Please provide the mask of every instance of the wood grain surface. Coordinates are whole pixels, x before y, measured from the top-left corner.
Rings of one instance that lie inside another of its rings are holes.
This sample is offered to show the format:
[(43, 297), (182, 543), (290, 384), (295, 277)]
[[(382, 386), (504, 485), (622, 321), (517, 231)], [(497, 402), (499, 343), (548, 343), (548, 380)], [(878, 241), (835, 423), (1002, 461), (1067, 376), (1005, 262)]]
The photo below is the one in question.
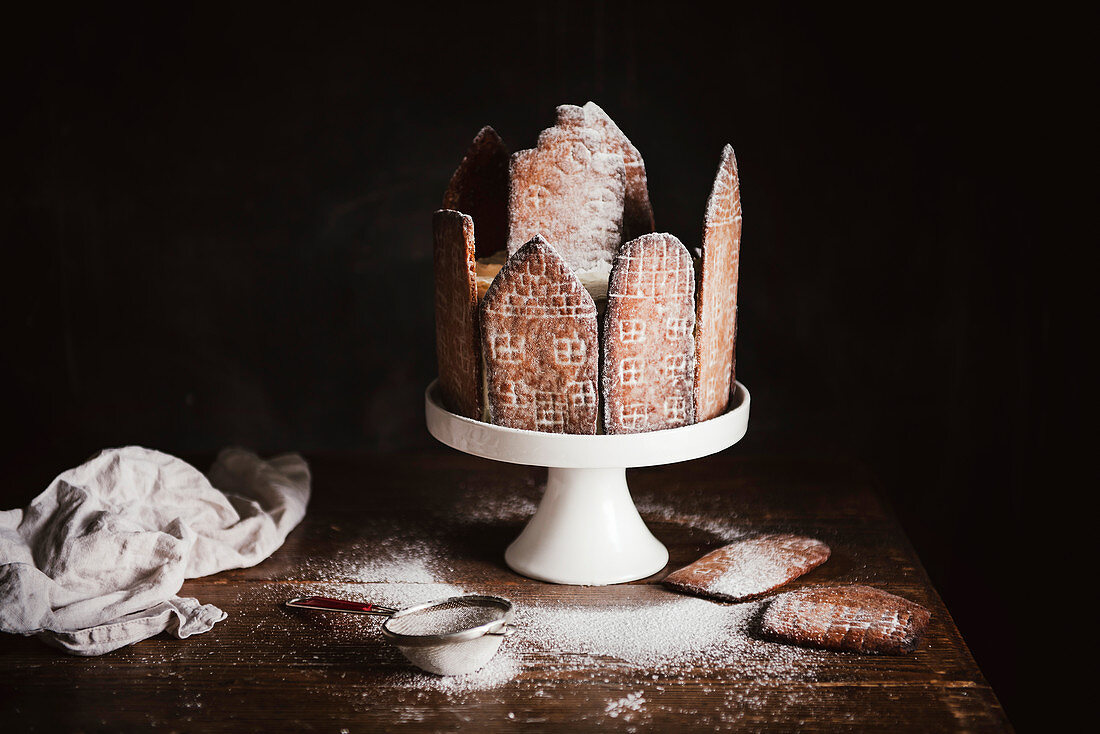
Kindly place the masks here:
[[(405, 731), (576, 730), (638, 731), (789, 730), (1010, 730), (1010, 724), (896, 521), (876, 496), (873, 479), (856, 465), (833, 461), (720, 455), (683, 464), (630, 471), (627, 480), (650, 528), (671, 550), (667, 569), (641, 582), (607, 587), (558, 586), (518, 577), (503, 564), (503, 552), (537, 502), (545, 470), (496, 463), (442, 451), (388, 456), (310, 455), (315, 491), (307, 519), (272, 557), (258, 566), (186, 582), (180, 594), (221, 606), (230, 617), (208, 632), (182, 641), (163, 635), (98, 658), (73, 658), (30, 638), (0, 635), (0, 703), (5, 731), (198, 730)], [(914, 653), (897, 657), (797, 651), (815, 660), (812, 676), (798, 666), (772, 668), (767, 675), (733, 657), (715, 665), (682, 660), (651, 666), (562, 644), (524, 645), (522, 619), (566, 605), (596, 610), (663, 602), (672, 593), (656, 583), (667, 573), (724, 544), (730, 530), (795, 532), (823, 539), (834, 549), (830, 561), (791, 585), (858, 582), (902, 595), (932, 610), (930, 629)], [(287, 610), (282, 601), (314, 590), (359, 598), (398, 593), (417, 599), (434, 590), (431, 581), (513, 599), (522, 625), (502, 649), (515, 664), (512, 673), (487, 686), (473, 678), (448, 681), (418, 672), (380, 638), (377, 619)], [(405, 567), (419, 571), (404, 582), (391, 576)]]

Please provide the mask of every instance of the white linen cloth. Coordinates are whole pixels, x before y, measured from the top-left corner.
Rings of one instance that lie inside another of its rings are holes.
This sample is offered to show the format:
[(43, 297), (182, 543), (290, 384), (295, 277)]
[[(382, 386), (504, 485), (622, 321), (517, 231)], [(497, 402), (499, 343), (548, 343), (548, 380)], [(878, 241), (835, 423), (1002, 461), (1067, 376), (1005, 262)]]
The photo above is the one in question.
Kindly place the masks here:
[(154, 450), (135, 446), (107, 450), (80, 466), (63, 473), (24, 510), (0, 511), (0, 631), (35, 636), (76, 655), (99, 655), (165, 631), (180, 638), (207, 631), (228, 616), (215, 606), (176, 596), (185, 579), (255, 565), (270, 555), (304, 516), (310, 493), (310, 475), (305, 460), (293, 453), (265, 460), (243, 449), (226, 449), (218, 456), (208, 478), (182, 460)]

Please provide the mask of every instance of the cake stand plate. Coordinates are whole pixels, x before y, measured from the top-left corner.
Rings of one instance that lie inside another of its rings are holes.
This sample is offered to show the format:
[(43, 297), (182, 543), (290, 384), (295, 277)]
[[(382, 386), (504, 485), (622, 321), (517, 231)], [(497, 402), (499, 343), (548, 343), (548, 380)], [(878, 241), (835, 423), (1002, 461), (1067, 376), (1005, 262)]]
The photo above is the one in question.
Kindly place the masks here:
[(649, 531), (634, 505), (626, 481), (625, 468), (677, 463), (713, 454), (738, 442), (746, 434), (750, 402), (749, 392), (737, 382), (729, 410), (723, 416), (689, 426), (645, 433), (618, 435), (555, 434), (502, 427), (459, 416), (444, 409), (434, 380), (425, 392), (426, 419), (429, 432), (442, 443), (466, 453), (503, 462), (548, 467), (547, 488), (535, 514), (504, 555), (507, 565), (524, 576), (560, 584), (605, 585), (637, 580), (657, 573), (668, 563), (668, 550)]

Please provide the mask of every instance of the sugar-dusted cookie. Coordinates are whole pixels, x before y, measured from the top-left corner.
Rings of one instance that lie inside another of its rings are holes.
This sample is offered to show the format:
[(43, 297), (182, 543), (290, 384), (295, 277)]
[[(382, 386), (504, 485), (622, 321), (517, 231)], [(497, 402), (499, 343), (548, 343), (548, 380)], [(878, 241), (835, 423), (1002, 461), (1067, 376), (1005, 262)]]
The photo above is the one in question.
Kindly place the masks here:
[(481, 371), (478, 302), (475, 275), (475, 255), (474, 222), (470, 216), (454, 210), (438, 210), (433, 217), (436, 339), (439, 387), (444, 404), (451, 411), (464, 416), (477, 419), (481, 418)]
[(513, 254), (537, 233), (545, 236), (572, 270), (590, 269), (611, 262), (621, 243), (625, 182), (625, 165), (621, 154), (606, 151), (604, 132), (587, 126), (584, 110), (578, 106), (564, 105), (557, 108), (557, 123), (540, 134), (536, 148), (516, 152), (510, 160), (510, 177), (508, 251)]
[(644, 235), (623, 245), (615, 258), (610, 277), (603, 335), (603, 366), (604, 427), (607, 434), (637, 433), (693, 424), (695, 280), (690, 254), (677, 238), (669, 234), (653, 233)]
[(827, 649), (868, 653), (901, 654), (914, 650), (930, 619), (930, 612), (921, 605), (880, 590), (860, 585), (807, 587), (778, 595), (769, 605), (761, 619), (761, 631), (765, 636), (778, 641)]
[(733, 602), (743, 601), (770, 592), (824, 563), (830, 557), (830, 549), (825, 543), (811, 538), (788, 534), (770, 534), (737, 541), (705, 555), (693, 563), (670, 574), (662, 581), (667, 586), (686, 592)]
[(720, 164), (708, 201), (705, 217), (697, 313), (696, 350), (695, 411), (697, 421), (708, 420), (722, 414), (728, 406), (734, 379), (734, 359), (739, 255), (742, 219), (736, 159), (732, 147), (728, 145), (723, 150)]
[(451, 179), (443, 200), (443, 208), (463, 212), (473, 217), (476, 234), (476, 257), (481, 258), (503, 249), (506, 244), (508, 221), (509, 151), (496, 131), (491, 126), (484, 126), (478, 133)]
[(508, 259), (481, 302), (481, 331), (486, 370), (489, 422), (514, 428), (556, 433), (595, 434), (597, 422), (598, 340), (595, 302), (562, 257), (538, 234)]
[(598, 129), (603, 133), (606, 150), (623, 156), (625, 168), (625, 190), (622, 232), (622, 241), (627, 242), (645, 234), (653, 232), (655, 228), (653, 211), (649, 196), (646, 171), (643, 159), (638, 150), (605, 111), (593, 102), (589, 101), (583, 107), (587, 127)]

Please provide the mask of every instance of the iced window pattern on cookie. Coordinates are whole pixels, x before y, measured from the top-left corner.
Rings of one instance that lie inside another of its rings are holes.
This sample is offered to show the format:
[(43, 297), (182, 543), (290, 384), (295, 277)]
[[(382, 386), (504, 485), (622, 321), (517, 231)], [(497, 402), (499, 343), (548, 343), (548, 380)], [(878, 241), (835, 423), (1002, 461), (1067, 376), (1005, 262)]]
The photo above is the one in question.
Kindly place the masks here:
[(642, 236), (624, 245), (615, 258), (609, 283), (608, 302), (603, 335), (604, 373), (602, 381), (605, 431), (610, 434), (657, 430), (694, 423), (693, 385), (694, 381), (694, 270), (687, 249), (672, 235), (655, 233)]
[(489, 421), (498, 425), (557, 433), (595, 433), (597, 420), (598, 342), (595, 304), (574, 273), (545, 239), (538, 235), (510, 257), (490, 287), (481, 306), (482, 339), (485, 346)]

